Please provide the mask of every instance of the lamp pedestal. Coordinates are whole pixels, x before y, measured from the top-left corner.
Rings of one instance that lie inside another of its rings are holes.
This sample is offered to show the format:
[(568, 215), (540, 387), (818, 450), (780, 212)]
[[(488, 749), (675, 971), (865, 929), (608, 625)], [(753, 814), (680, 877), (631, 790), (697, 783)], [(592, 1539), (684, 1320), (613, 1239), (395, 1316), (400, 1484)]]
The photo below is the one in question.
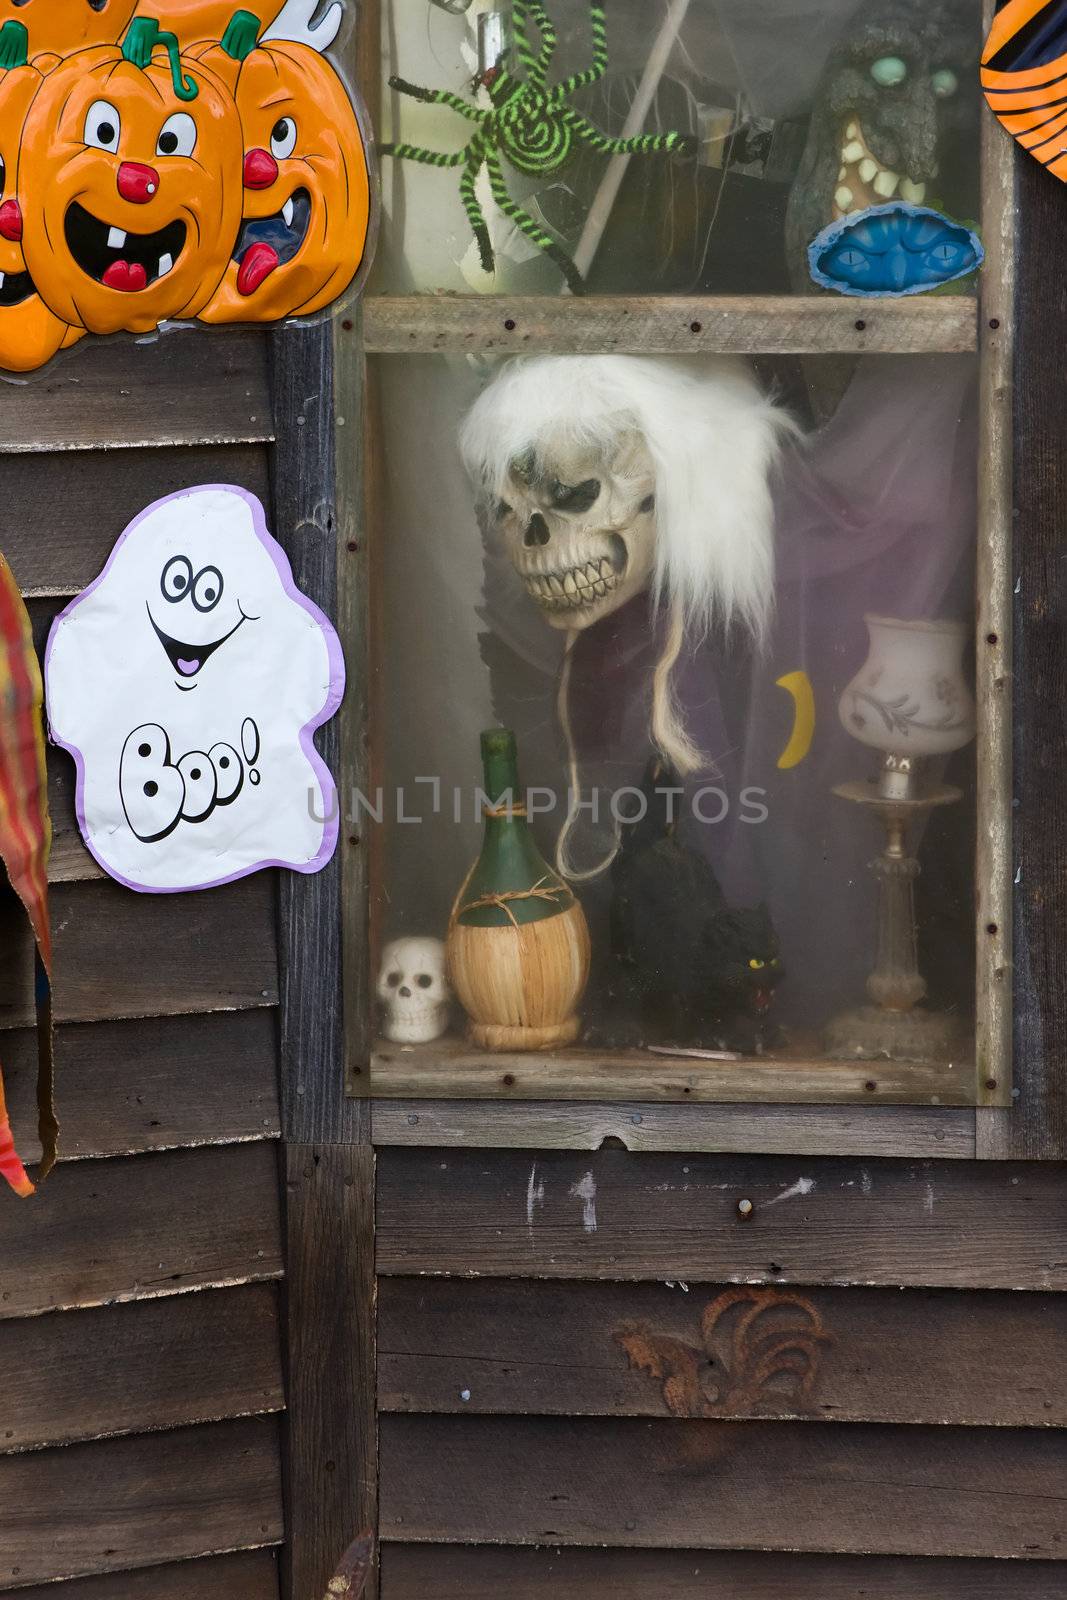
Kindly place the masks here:
[(959, 1019), (919, 1008), (928, 988), (918, 968), (914, 888), (921, 866), (907, 848), (908, 826), (934, 807), (959, 801), (962, 791), (942, 784), (922, 790), (916, 781), (915, 763), (890, 757), (877, 786), (855, 781), (834, 788), (835, 795), (875, 812), (885, 831), (885, 847), (871, 865), (879, 885), (877, 957), (865, 986), (873, 1004), (842, 1014), (828, 1024), (825, 1041), (828, 1055), (835, 1059), (894, 1059), (937, 1062), (950, 1057), (959, 1041)]

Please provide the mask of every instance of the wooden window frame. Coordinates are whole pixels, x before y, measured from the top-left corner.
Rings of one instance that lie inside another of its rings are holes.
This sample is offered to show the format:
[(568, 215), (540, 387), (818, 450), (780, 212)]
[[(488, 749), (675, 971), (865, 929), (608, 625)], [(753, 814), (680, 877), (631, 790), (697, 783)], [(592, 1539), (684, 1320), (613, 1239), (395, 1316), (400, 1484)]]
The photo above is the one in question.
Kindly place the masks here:
[[(361, 506), (361, 531), (341, 546), (340, 604), (353, 689), (346, 704), (342, 734), (342, 793), (373, 792), (379, 781), (374, 686), (380, 682), (380, 498), (375, 363), (402, 354), (507, 355), (561, 352), (653, 354), (732, 353), (759, 355), (976, 353), (980, 364), (979, 511), (976, 585), (977, 779), (975, 1048), (972, 1058), (932, 1066), (910, 1062), (752, 1059), (737, 1063), (696, 1062), (632, 1052), (615, 1056), (579, 1048), (546, 1055), (474, 1051), (455, 1039), (419, 1048), (375, 1045), (372, 961), (377, 948), (373, 888), (378, 876), (374, 832), (344, 834), (345, 1029), (349, 1095), (391, 1101), (488, 1099), (594, 1102), (917, 1106), (1004, 1110), (1012, 1106), (1012, 711), (1011, 678), (1012, 558), (1012, 370), (1014, 319), (1014, 146), (983, 108), (981, 116), (982, 230), (987, 255), (977, 295), (865, 301), (830, 297), (518, 297), (439, 294), (367, 295), (358, 314), (343, 322), (342, 352), (362, 391), (363, 438), (354, 442), (346, 405), (345, 448), (360, 447), (351, 488)], [(381, 4), (365, 7), (366, 37), (374, 37)], [(376, 71), (377, 54), (362, 57)]]

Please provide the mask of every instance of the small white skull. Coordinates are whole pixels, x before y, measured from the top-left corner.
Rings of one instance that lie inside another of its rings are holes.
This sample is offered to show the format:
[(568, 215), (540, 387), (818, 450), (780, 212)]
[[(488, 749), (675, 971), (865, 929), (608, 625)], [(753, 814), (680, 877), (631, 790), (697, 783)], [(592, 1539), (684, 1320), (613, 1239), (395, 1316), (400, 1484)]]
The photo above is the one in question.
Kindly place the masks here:
[(655, 469), (643, 437), (632, 432), (607, 456), (597, 450), (565, 444), (544, 446), (537, 453), (512, 463), (503, 497), (497, 509), (498, 527), (509, 555), (528, 592), (553, 627), (569, 630), (584, 629), (625, 604), (649, 585), (656, 559)]
[(438, 1038), (447, 1030), (452, 996), (446, 975), (444, 942), (435, 938), (408, 937), (391, 942), (384, 951), (377, 992), (383, 1005), (385, 1038), (398, 1043), (428, 1043)]

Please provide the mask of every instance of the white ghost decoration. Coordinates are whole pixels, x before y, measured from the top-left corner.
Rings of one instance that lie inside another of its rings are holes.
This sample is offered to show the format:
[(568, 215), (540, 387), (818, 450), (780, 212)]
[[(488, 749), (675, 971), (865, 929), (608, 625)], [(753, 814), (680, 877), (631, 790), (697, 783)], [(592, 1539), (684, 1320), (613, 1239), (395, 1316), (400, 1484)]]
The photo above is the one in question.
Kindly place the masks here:
[(345, 670), (338, 635), (319, 608), (297, 590), (285, 553), (269, 533), (260, 501), (237, 487), (214, 485), (186, 490), (150, 505), (123, 531), (101, 575), (56, 618), (49, 637), (44, 668), (51, 738), (70, 752), (77, 763), (76, 812), (86, 846), (108, 874), (135, 890), (167, 892), (213, 887), (271, 865), (315, 873), (332, 857), (338, 836), (337, 788), (313, 744), (313, 734), (340, 706)]

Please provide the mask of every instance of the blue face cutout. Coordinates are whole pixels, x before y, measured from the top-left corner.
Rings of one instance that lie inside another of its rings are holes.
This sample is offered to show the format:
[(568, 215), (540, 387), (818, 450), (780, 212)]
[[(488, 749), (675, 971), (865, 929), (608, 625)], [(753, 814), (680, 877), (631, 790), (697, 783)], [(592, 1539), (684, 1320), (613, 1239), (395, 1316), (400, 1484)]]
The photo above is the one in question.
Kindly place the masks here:
[(816, 283), (849, 296), (901, 296), (920, 293), (977, 271), (985, 256), (978, 234), (932, 210), (900, 202), (870, 208), (839, 220), (822, 230), (808, 248), (811, 274)]

